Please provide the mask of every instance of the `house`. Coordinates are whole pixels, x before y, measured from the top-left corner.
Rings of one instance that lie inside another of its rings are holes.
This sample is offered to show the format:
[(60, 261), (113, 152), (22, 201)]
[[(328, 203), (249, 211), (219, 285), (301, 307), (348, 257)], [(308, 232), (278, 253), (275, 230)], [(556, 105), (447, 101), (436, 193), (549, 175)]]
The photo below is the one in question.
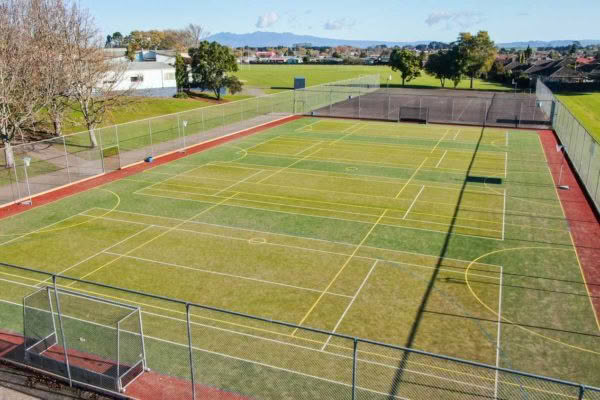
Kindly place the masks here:
[(559, 60), (544, 60), (536, 63), (524, 71), (527, 74), (531, 77), (539, 77), (545, 81), (556, 82), (582, 82), (585, 78), (584, 74), (571, 67), (574, 63), (575, 59), (566, 58)]
[(143, 61), (145, 62), (131, 62), (129, 63), (122, 79), (116, 86), (116, 90), (127, 90), (131, 88), (135, 90), (134, 95), (156, 97), (170, 97), (176, 94), (176, 87), (175, 68), (167, 63), (157, 62)]

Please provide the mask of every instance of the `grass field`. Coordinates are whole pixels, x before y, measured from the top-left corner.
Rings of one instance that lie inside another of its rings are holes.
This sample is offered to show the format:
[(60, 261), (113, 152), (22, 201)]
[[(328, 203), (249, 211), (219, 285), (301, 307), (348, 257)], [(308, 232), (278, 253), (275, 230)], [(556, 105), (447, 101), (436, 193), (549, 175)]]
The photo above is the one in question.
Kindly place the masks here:
[[(599, 328), (585, 287), (571, 237), (538, 136), (532, 131), (303, 118), (262, 132), (0, 221), (0, 260), (79, 278), (340, 333), (599, 386)], [(332, 359), (353, 352), (351, 342), (199, 309), (193, 309), (195, 358), (202, 367), (197, 373), (202, 382), (257, 397), (288, 390), (331, 390), (317, 385), (309, 388), (303, 376), (319, 376), (335, 382), (346, 382), (351, 364)], [(167, 343), (186, 344), (185, 308), (165, 302), (59, 279), (61, 286), (142, 306), (151, 369), (186, 377), (185, 351), (172, 351)], [(366, 346), (359, 349), (361, 386), (373, 398), (386, 398), (403, 357), (401, 352)], [(22, 296), (43, 284), (45, 277), (4, 269), (0, 269), (0, 303), (4, 327), (20, 330)], [(433, 375), (449, 383), (466, 377), (491, 395), (495, 385), (509, 389), (514, 383), (429, 364), (415, 357), (409, 365), (425, 373), (413, 376), (425, 385)], [(255, 377), (262, 373), (282, 374), (270, 388)], [(451, 392), (431, 398), (455, 398)], [(408, 395), (403, 387), (393, 395)]]
[[(387, 66), (361, 66), (309, 65), (242, 65), (236, 75), (243, 81), (246, 87), (262, 88), (266, 93), (272, 93), (293, 88), (294, 77), (306, 77), (307, 87), (335, 81), (357, 77), (363, 75), (380, 74), (382, 86), (388, 83), (387, 79), (391, 73), (393, 80), (389, 82), (390, 86), (401, 87), (401, 81), (399, 73), (393, 71)], [(437, 88), (441, 87), (439, 80), (424, 73), (422, 76), (406, 84), (407, 87)], [(484, 90), (511, 90), (511, 88), (497, 83), (476, 79), (475, 84), (475, 89)], [(469, 80), (464, 80), (459, 84), (458, 89), (469, 89)], [(446, 88), (453, 88), (452, 84), (448, 81)]]
[(561, 102), (569, 108), (573, 114), (594, 137), (600, 143), (600, 93), (563, 93), (557, 95)]

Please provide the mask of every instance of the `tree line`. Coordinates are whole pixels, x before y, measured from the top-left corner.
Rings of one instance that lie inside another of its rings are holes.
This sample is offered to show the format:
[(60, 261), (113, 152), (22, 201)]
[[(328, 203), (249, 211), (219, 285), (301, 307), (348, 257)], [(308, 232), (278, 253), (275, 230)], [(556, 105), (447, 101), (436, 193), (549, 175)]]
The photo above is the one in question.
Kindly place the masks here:
[(425, 60), (425, 53), (407, 49), (394, 49), (391, 55), (389, 64), (393, 70), (400, 73), (403, 85), (420, 76), (423, 70), (439, 79), (441, 86), (445, 88), (446, 80), (451, 81), (455, 88), (465, 76), (470, 80), (470, 88), (473, 88), (474, 80), (489, 72), (494, 62), (497, 52), (495, 45), (486, 31), (480, 31), (476, 35), (466, 32), (460, 33), (458, 39), (446, 48), (431, 54)]
[(93, 18), (85, 8), (80, 7), (76, 0), (0, 0), (0, 143), (4, 145), (4, 150), (7, 167), (14, 165), (14, 157), (11, 145), (17, 140), (25, 142), (35, 136), (46, 134), (61, 136), (64, 122), (73, 115), (82, 119), (89, 132), (91, 145), (98, 146), (94, 130), (104, 119), (111, 109), (122, 102), (129, 90), (117, 90), (117, 86), (127, 68), (127, 64), (107, 62), (102, 46), (102, 40)]

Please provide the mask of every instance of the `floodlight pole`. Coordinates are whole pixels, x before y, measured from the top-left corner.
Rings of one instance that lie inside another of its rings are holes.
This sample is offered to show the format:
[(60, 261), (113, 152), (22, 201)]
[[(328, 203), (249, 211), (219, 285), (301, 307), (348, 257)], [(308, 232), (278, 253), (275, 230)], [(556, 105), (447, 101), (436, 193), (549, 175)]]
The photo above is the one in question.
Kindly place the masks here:
[(188, 122), (189, 121), (186, 120), (182, 121), (183, 129), (183, 137), (182, 135), (183, 143), (183, 147), (182, 152), (185, 152), (186, 145), (185, 138), (186, 136), (185, 129), (187, 126)]

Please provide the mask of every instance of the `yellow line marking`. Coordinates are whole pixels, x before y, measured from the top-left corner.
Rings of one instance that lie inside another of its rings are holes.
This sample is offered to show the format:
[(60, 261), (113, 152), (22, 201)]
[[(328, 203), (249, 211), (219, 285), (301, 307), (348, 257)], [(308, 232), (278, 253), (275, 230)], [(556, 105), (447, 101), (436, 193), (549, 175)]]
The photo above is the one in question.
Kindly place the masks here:
[[(27, 236), (35, 234), (41, 234), (59, 231), (68, 229), (86, 224), (90, 222), (99, 217), (89, 219), (83, 222), (78, 223), (64, 227), (49, 229), (47, 227), (66, 221), (66, 220), (77, 216), (81, 214), (76, 214), (66, 218), (33, 231), (27, 233), (5, 234), (0, 234), (0, 237), (20, 236), (3, 243), (0, 243), (0, 246), (7, 244)], [(107, 212), (107, 214), (118, 208), (121, 202), (119, 195), (112, 191), (107, 189), (103, 189), (93, 188), (92, 190), (96, 189), (105, 191), (110, 193), (117, 198), (117, 202), (111, 210)]]
[[(338, 271), (330, 282), (305, 315), (297, 325), (301, 325), (305, 322), (308, 317), (316, 307), (320, 301), (329, 290), (334, 283), (344, 270), (358, 251), (366, 241), (370, 235), (379, 223), (384, 217), (388, 210), (386, 208), (361, 241), (356, 247), (352, 254), (348, 257), (346, 261)], [(292, 336), (295, 336), (298, 328), (293, 331)]]
[(257, 182), (259, 184), (276, 175), (279, 173), (284, 171), (303, 161), (312, 156), (322, 150), (320, 149), (316, 149), (316, 150), (297, 160), (291, 164), (283, 168), (278, 169), (278, 170), (273, 173), (268, 175), (262, 179)]
[[(574, 250), (578, 264), (580, 273), (584, 283), (589, 301), (593, 312), (598, 329), (600, 332), (600, 321), (598, 315), (599, 310), (596, 309), (593, 303), (592, 298), (582, 265), (577, 250), (571, 231), (569, 231), (570, 240)], [(554, 183), (554, 176), (549, 166), (549, 164), (541, 138), (538, 133), (538, 138), (544, 157), (546, 160), (546, 165), (551, 177)], [(559, 183), (555, 182), (554, 186), (554, 190), (561, 208), (564, 218), (567, 219), (566, 213), (565, 211), (556, 186)]]
[(469, 271), (472, 265), (476, 263), (483, 258), (502, 252), (537, 249), (576, 252), (576, 250), (572, 249), (545, 247), (519, 247), (515, 248), (503, 249), (493, 251), (482, 255), (473, 260), (465, 270), (465, 281), (468, 288), (474, 298), (484, 307), (493, 314), (502, 320), (507, 322), (526, 332), (552, 342), (580, 351), (598, 355), (600, 355), (600, 352), (593, 351), (585, 348), (567, 343), (539, 333), (531, 329), (525, 327), (501, 315), (490, 307), (479, 298), (471, 286), (469, 279)]

